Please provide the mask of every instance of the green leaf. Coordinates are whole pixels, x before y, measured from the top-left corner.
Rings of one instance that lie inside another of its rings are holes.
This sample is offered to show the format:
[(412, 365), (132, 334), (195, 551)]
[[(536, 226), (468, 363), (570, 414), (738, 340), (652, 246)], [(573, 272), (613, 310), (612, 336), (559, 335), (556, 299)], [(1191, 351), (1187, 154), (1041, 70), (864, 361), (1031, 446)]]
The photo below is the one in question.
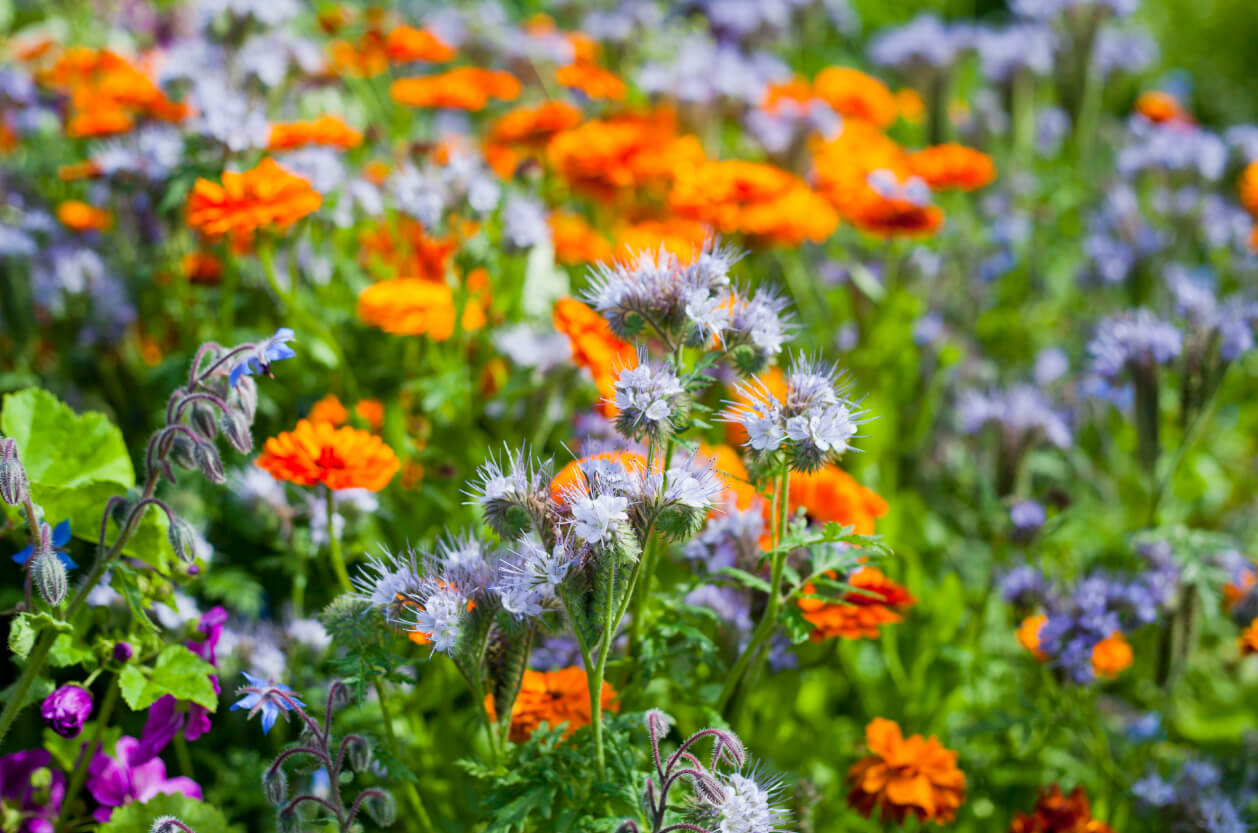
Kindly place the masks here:
[(238, 833), (241, 827), (229, 824), (220, 810), (199, 800), (177, 793), (159, 795), (143, 803), (134, 803), (115, 809), (109, 822), (99, 828), (99, 833), (149, 833), (155, 821), (164, 816), (174, 816), (197, 833)]
[(769, 593), (771, 589), (769, 583), (758, 576), (743, 570), (731, 567), (724, 567), (718, 571), (718, 575), (724, 575), (732, 578), (739, 583), (745, 586), (765, 593)]
[(217, 697), (208, 676), (214, 673), (214, 667), (197, 656), (182, 645), (171, 645), (162, 651), (151, 670), (130, 664), (125, 667), (119, 678), (121, 693), (128, 706), (134, 710), (145, 709), (162, 696), (170, 694), (181, 700), (194, 702), (212, 711), (217, 708)]
[(35, 629), (31, 622), (31, 615), (27, 613), (21, 613), (14, 618), (11, 623), (8, 641), (9, 650), (20, 659), (25, 659), (29, 654), (33, 646), (35, 638)]
[(53, 667), (66, 667), (79, 665), (96, 659), (96, 655), (91, 649), (79, 642), (77, 636), (72, 633), (60, 633), (54, 641), (48, 659), (48, 664)]

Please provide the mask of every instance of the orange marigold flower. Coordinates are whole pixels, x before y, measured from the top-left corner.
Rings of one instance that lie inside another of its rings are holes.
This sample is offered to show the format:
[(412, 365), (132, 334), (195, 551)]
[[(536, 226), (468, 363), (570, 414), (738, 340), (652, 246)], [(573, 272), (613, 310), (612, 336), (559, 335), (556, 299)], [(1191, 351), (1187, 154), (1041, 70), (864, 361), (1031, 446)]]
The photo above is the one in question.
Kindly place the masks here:
[(385, 409), (383, 403), (377, 399), (365, 399), (359, 401), (354, 408), (355, 415), (362, 420), (374, 431), (379, 431), (384, 425)]
[(556, 79), (562, 86), (579, 90), (592, 99), (620, 101), (625, 98), (627, 90), (625, 83), (615, 74), (595, 64), (586, 62), (578, 62), (559, 68), (556, 72)]
[(616, 249), (623, 255), (646, 251), (658, 251), (662, 249), (671, 254), (684, 264), (691, 263), (713, 234), (711, 227), (704, 222), (680, 217), (672, 217), (663, 219), (649, 219), (621, 226), (616, 232)]
[(610, 244), (579, 214), (568, 212), (554, 212), (548, 218), (556, 260), (566, 265), (597, 263), (612, 259), (612, 250)]
[(108, 136), (130, 131), (135, 125), (131, 114), (107, 101), (86, 110), (74, 110), (66, 126), (66, 134), (73, 138), (82, 138)]
[(1258, 653), (1258, 618), (1255, 618), (1244, 630), (1238, 640), (1242, 655), (1246, 656), (1251, 654)]
[[(528, 669), (524, 673), (520, 691), (512, 708), (509, 738), (515, 742), (525, 742), (543, 722), (555, 727), (566, 723), (564, 738), (568, 737), (579, 728), (589, 725), (591, 721), (591, 711), (585, 671), (577, 666), (550, 672), (541, 672)], [(606, 711), (618, 711), (617, 692), (609, 683), (604, 682), (600, 694), (602, 708)], [(492, 695), (486, 695), (485, 706), (492, 720), (496, 720)]]
[(925, 104), (920, 94), (914, 89), (909, 87), (899, 89), (895, 94), (897, 108), (900, 118), (909, 123), (914, 124), (920, 123), (925, 118)]
[(82, 232), (93, 230), (106, 230), (112, 225), (113, 217), (112, 213), (106, 210), (97, 208), (81, 201), (73, 200), (60, 203), (57, 209), (57, 217), (62, 224), (73, 231)]
[(1133, 660), (1133, 652), (1128, 642), (1120, 631), (1115, 631), (1109, 636), (1096, 644), (1093, 649), (1091, 657), (1091, 662), (1094, 673), (1099, 677), (1114, 678), (1131, 664)]
[(809, 636), (814, 641), (821, 641), (827, 638), (840, 637), (846, 639), (874, 639), (878, 637), (880, 626), (903, 621), (898, 610), (915, 604), (915, 598), (903, 587), (874, 567), (860, 567), (845, 580), (853, 589), (844, 595), (841, 603), (831, 603), (812, 596), (815, 591), (811, 585), (805, 587), (805, 594), (797, 602), (804, 619), (815, 628)]
[(436, 282), (445, 282), (451, 258), (459, 245), (459, 239), (452, 234), (442, 237), (431, 237), (417, 220), (401, 217), (393, 224), (383, 222), (359, 233), (360, 262), (381, 277), (410, 276)]
[(699, 165), (678, 169), (669, 201), (673, 211), (680, 215), (708, 223), (721, 233), (741, 233), (784, 244), (797, 245), (806, 239), (820, 242), (830, 235), (838, 225), (838, 217), (826, 200), (811, 190), (805, 182), (791, 173), (767, 164), (737, 160), (707, 161)]
[(554, 135), (547, 145), (547, 158), (552, 167), (570, 184), (601, 199), (609, 199), (622, 189), (641, 188), (658, 183), (667, 184), (677, 171), (700, 163), (705, 157), (702, 147), (694, 136), (677, 137), (675, 129), (675, 118), (670, 111), (660, 110), (645, 116), (626, 116), (605, 120), (592, 120)]
[(815, 78), (813, 84), (814, 95), (826, 102), (837, 112), (846, 118), (861, 119), (879, 127), (886, 127), (894, 122), (899, 108), (894, 94), (878, 79), (853, 68), (836, 66), (823, 69)]
[(1054, 784), (1049, 791), (1041, 789), (1034, 811), (1030, 814), (1015, 812), (1008, 833), (1114, 833), (1109, 825), (1092, 817), (1089, 801), (1081, 786), (1069, 794), (1063, 794), (1059, 786)]
[(222, 262), (215, 256), (207, 252), (195, 251), (184, 255), (181, 259), (180, 264), (181, 272), (190, 283), (208, 285), (217, 284), (221, 278), (223, 267)]
[(776, 112), (784, 101), (794, 104), (805, 104), (814, 98), (812, 87), (808, 81), (797, 76), (788, 81), (771, 83), (767, 86), (765, 96), (761, 105), (770, 112)]
[(577, 126), (582, 118), (580, 110), (568, 102), (552, 100), (535, 107), (518, 107), (508, 112), (493, 122), (489, 134), (490, 142), (510, 144), (533, 144), (543, 142), (556, 133)]
[(1135, 111), (1153, 123), (1160, 123), (1177, 122), (1192, 123), (1192, 118), (1182, 106), (1176, 97), (1163, 91), (1153, 90), (1142, 93), (1138, 98), (1135, 104)]
[(386, 51), (391, 61), (402, 63), (419, 61), (435, 63), (441, 63), (453, 60), (456, 56), (456, 51), (429, 30), (416, 28), (408, 25), (402, 25), (390, 30), (386, 42)]
[[(361, 321), (384, 331), (400, 335), (426, 335), (437, 341), (443, 341), (453, 336), (456, 312), (454, 293), (448, 285), (417, 278), (399, 278), (379, 282), (363, 290), (358, 297), (357, 312)], [(464, 331), (478, 331), (486, 325), (486, 314), (478, 298), (470, 297), (464, 303), (461, 325)]]
[(360, 488), (375, 491), (384, 489), (401, 466), (393, 450), (372, 433), (349, 427), (338, 428), (330, 423), (301, 420), (293, 431), (280, 434), (267, 440), (263, 452), (256, 461), (257, 465), (279, 479), (303, 485), (323, 484), (333, 490)]
[(1250, 163), (1243, 171), (1240, 178), (1238, 188), (1241, 203), (1251, 215), (1258, 219), (1258, 160)]
[(1048, 620), (1047, 615), (1037, 614), (1026, 617), (1020, 624), (1016, 632), (1016, 637), (1019, 643), (1039, 661), (1047, 660), (1047, 655), (1040, 650), (1040, 632)]
[(317, 423), (323, 422), (335, 426), (344, 425), (348, 420), (348, 412), (339, 399), (335, 394), (328, 393), (312, 406), (306, 417), (310, 422)]
[(851, 475), (833, 464), (811, 473), (798, 472), (792, 474), (789, 489), (789, 505), (792, 513), (801, 508), (813, 519), (822, 523), (835, 522), (845, 526), (852, 526), (857, 534), (870, 535), (875, 532), (875, 521), (888, 511), (888, 503), (875, 492), (859, 483)]
[(368, 29), (356, 43), (341, 39), (330, 41), (328, 47), (328, 70), (330, 75), (371, 78), (380, 75), (388, 69), (389, 61), (385, 36), (377, 29)]
[(906, 739), (895, 722), (876, 717), (866, 728), (866, 741), (872, 754), (855, 763), (848, 772), (849, 803), (867, 818), (877, 809), (884, 819), (901, 823), (911, 815), (923, 822), (947, 823), (953, 821), (965, 795), (966, 775), (957, 768), (957, 752), (944, 748), (935, 736), (914, 735)]
[(590, 370), (603, 400), (600, 405), (606, 415), (612, 416), (616, 412), (611, 403), (616, 375), (620, 369), (636, 366), (637, 356), (635, 349), (614, 334), (605, 320), (595, 311), (580, 301), (570, 298), (563, 298), (556, 302), (553, 312), (553, 322), (556, 330), (567, 335), (572, 349), (574, 363)]
[(635, 452), (622, 450), (599, 453), (570, 461), (552, 478), (549, 487), (552, 499), (562, 504), (564, 493), (572, 489), (584, 489), (584, 482), (581, 471), (581, 466), (593, 460), (604, 460), (618, 464), (631, 474), (646, 471), (646, 458)]
[(397, 80), (390, 85), (390, 94), (394, 100), (404, 105), (420, 108), (443, 108), (477, 111), (486, 107), (491, 98), (508, 101), (516, 99), (521, 91), (520, 81), (508, 72), (472, 67), (459, 67), (439, 74)]
[(909, 154), (907, 160), (910, 172), (920, 177), (933, 189), (937, 190), (954, 188), (969, 191), (986, 186), (994, 180), (996, 173), (991, 157), (983, 152), (954, 143), (946, 143)]
[(288, 150), (311, 145), (318, 145), (346, 149), (359, 146), (363, 139), (362, 133), (350, 127), (341, 119), (333, 115), (326, 114), (314, 120), (272, 124), (270, 129), (268, 150)]
[(224, 171), (221, 184), (201, 178), (197, 180), (187, 201), (186, 214), (188, 225), (211, 238), (231, 234), (237, 242), (249, 242), (258, 229), (284, 229), (318, 209), (322, 203), (322, 197), (305, 179), (289, 172), (272, 159), (266, 157), (254, 168), (242, 172)]

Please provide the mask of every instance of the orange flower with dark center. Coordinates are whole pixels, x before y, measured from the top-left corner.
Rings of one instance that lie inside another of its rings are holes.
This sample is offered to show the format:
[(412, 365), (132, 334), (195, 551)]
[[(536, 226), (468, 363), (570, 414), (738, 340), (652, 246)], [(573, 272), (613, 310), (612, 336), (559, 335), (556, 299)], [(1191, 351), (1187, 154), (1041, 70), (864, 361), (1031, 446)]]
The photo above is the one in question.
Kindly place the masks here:
[(788, 499), (791, 513), (802, 507), (809, 517), (821, 523), (836, 522), (844, 526), (852, 526), (857, 534), (872, 535), (875, 530), (875, 521), (888, 511), (888, 505), (884, 499), (872, 490), (864, 486), (837, 466), (830, 465), (811, 473), (796, 472), (791, 475)]
[(553, 477), (549, 485), (552, 500), (558, 503), (564, 503), (564, 494), (572, 490), (584, 490), (585, 483), (581, 468), (585, 464), (598, 459), (616, 463), (632, 475), (646, 470), (646, 459), (640, 454), (630, 451), (611, 451), (591, 455), (570, 461)]
[(577, 62), (559, 68), (556, 72), (556, 80), (564, 87), (579, 90), (591, 99), (619, 101), (625, 98), (627, 90), (625, 83), (615, 74), (595, 64), (586, 62)]
[(599, 406), (606, 416), (614, 416), (615, 409), (611, 402), (616, 375), (623, 368), (637, 366), (637, 354), (633, 347), (617, 337), (602, 316), (586, 305), (572, 298), (563, 298), (556, 302), (553, 313), (553, 322), (556, 329), (569, 337), (574, 363), (589, 370), (603, 399)]
[(876, 717), (866, 728), (866, 740), (872, 754), (855, 763), (848, 772), (849, 793), (848, 802), (863, 815), (869, 818), (877, 809), (884, 819), (901, 823), (912, 814), (922, 822), (946, 823), (953, 821), (965, 796), (966, 775), (957, 768), (957, 752), (944, 748), (935, 736), (914, 735), (906, 739), (895, 722)]
[(329, 423), (300, 420), (293, 431), (282, 433), (266, 441), (263, 452), (256, 461), (257, 465), (279, 479), (302, 485), (323, 484), (333, 490), (360, 488), (375, 491), (384, 489), (401, 466), (393, 450), (376, 435), (350, 427), (338, 428)]
[(1241, 203), (1252, 216), (1258, 219), (1258, 160), (1248, 164), (1241, 174), (1238, 187)]
[(350, 127), (341, 119), (333, 115), (326, 114), (314, 120), (271, 124), (268, 149), (273, 150), (287, 150), (315, 145), (347, 149), (359, 146), (363, 139), (362, 133)]
[(947, 143), (911, 153), (907, 157), (908, 168), (911, 173), (920, 177), (933, 189), (938, 190), (954, 188), (969, 191), (986, 186), (994, 180), (996, 173), (991, 157), (980, 151), (954, 143)]
[(575, 265), (604, 262), (612, 258), (612, 250), (610, 244), (582, 217), (578, 214), (567, 212), (554, 212), (548, 218), (556, 261), (566, 265)]
[(1244, 630), (1238, 640), (1242, 655), (1246, 656), (1251, 654), (1258, 653), (1258, 618), (1255, 618)]
[(441, 63), (453, 60), (456, 56), (456, 51), (427, 29), (420, 29), (407, 25), (401, 25), (391, 30), (387, 36), (385, 48), (390, 61), (404, 63), (420, 61), (434, 63)]
[[(358, 317), (365, 323), (389, 333), (400, 335), (426, 335), (437, 341), (447, 340), (453, 335), (456, 313), (454, 293), (448, 285), (417, 278), (400, 278), (378, 282), (360, 292), (357, 304)], [(464, 302), (461, 324), (463, 331), (476, 331), (486, 325), (486, 312), (477, 297), (468, 297)]]
[(1035, 808), (1032, 813), (1015, 812), (1008, 833), (1114, 833), (1108, 824), (1094, 818), (1091, 813), (1090, 804), (1082, 787), (1078, 787), (1069, 794), (1063, 794), (1059, 786), (1055, 784), (1048, 790), (1041, 789)]
[(1133, 660), (1133, 652), (1128, 642), (1120, 631), (1115, 631), (1109, 636), (1094, 646), (1091, 656), (1091, 663), (1095, 674), (1099, 677), (1114, 678), (1131, 664)]
[(852, 68), (835, 66), (824, 69), (815, 77), (813, 84), (814, 95), (827, 103), (844, 118), (864, 120), (879, 127), (887, 127), (895, 121), (899, 109), (895, 96), (879, 79)]
[(1040, 634), (1041, 630), (1048, 620), (1047, 615), (1037, 614), (1025, 618), (1019, 626), (1016, 632), (1016, 637), (1019, 643), (1038, 660), (1043, 661), (1047, 659), (1047, 655), (1040, 650)]
[(322, 197), (306, 180), (289, 172), (272, 159), (266, 157), (254, 168), (241, 172), (224, 171), (221, 184), (201, 178), (196, 181), (186, 202), (187, 225), (211, 238), (231, 234), (238, 244), (248, 244), (257, 230), (282, 230), (317, 210), (322, 205)]
[(487, 106), (491, 98), (506, 101), (514, 100), (519, 96), (521, 89), (520, 81), (508, 72), (472, 67), (459, 67), (440, 74), (396, 80), (390, 85), (390, 94), (393, 99), (403, 105), (419, 108), (441, 108), (479, 111)]
[(73, 231), (80, 232), (108, 229), (112, 225), (113, 219), (112, 213), (106, 210), (97, 208), (81, 201), (67, 201), (61, 203), (57, 209), (57, 217), (62, 224)]
[(1192, 123), (1192, 118), (1182, 106), (1176, 97), (1166, 92), (1154, 90), (1142, 93), (1138, 98), (1135, 105), (1135, 111), (1150, 121), (1157, 124), (1172, 122)]
[(669, 201), (670, 207), (678, 215), (708, 223), (721, 233), (741, 233), (784, 244), (797, 245), (805, 240), (822, 241), (835, 229), (839, 220), (832, 207), (802, 180), (788, 172), (767, 164), (735, 160), (706, 162), (702, 164), (678, 169)]
[[(566, 723), (565, 738), (591, 722), (590, 700), (585, 671), (577, 666), (551, 672), (525, 670), (520, 691), (512, 708), (509, 738), (516, 743), (527, 741), (543, 722), (555, 727)], [(606, 711), (618, 712), (617, 693), (609, 683), (604, 682), (600, 694), (602, 708)], [(487, 695), (484, 704), (492, 720), (496, 720), (492, 695)]]
[(814, 627), (809, 639), (816, 641), (837, 637), (845, 639), (874, 639), (878, 637), (880, 626), (902, 622), (902, 617), (898, 610), (913, 605), (916, 601), (906, 589), (874, 567), (860, 567), (845, 580), (853, 589), (844, 594), (841, 603), (832, 603), (810, 596), (816, 590), (810, 585), (805, 587), (805, 594), (797, 603), (804, 619)]
[(493, 122), (489, 134), (489, 139), (492, 143), (537, 145), (544, 142), (557, 132), (575, 127), (581, 120), (581, 111), (568, 102), (552, 100), (535, 107), (518, 107), (508, 112)]

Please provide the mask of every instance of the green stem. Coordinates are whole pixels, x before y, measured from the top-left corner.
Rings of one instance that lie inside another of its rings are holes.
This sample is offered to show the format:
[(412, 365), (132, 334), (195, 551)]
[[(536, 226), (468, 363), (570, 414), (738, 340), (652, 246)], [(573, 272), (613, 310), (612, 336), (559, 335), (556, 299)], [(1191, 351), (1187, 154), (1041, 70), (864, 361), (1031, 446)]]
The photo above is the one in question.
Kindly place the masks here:
[[(606, 618), (601, 648), (596, 666), (592, 672), (587, 666), (587, 681), (589, 692), (592, 728), (598, 771), (600, 779), (605, 778), (605, 755), (603, 738), (601, 694), (606, 670), (606, 664), (611, 648), (614, 632), (618, 619), (614, 622), (610, 609)], [(616, 566), (614, 560), (611, 565), (608, 586), (608, 598), (614, 601), (615, 595)], [(639, 567), (643, 560), (640, 556), (638, 563)]]
[(118, 700), (120, 691), (116, 674), (111, 680), (97, 716), (96, 728), (91, 741), (80, 754), (62, 802), (56, 825), (57, 830), (63, 829), (70, 809), (85, 783), (90, 765), (102, 743), (108, 724)]
[(339, 539), (336, 534), (333, 521), (334, 513), (334, 493), (331, 488), (325, 487), (325, 496), (330, 555), (334, 571), (343, 592), (352, 592), (352, 585), (343, 558)]
[[(401, 748), (393, 727), (393, 723), (387, 700), (386, 689), (380, 678), (372, 682), (378, 698), (384, 731), (392, 757), (398, 761), (402, 761)], [(413, 782), (406, 780), (405, 785), (407, 797), (422, 829), (430, 831), (434, 829), (432, 821)]]

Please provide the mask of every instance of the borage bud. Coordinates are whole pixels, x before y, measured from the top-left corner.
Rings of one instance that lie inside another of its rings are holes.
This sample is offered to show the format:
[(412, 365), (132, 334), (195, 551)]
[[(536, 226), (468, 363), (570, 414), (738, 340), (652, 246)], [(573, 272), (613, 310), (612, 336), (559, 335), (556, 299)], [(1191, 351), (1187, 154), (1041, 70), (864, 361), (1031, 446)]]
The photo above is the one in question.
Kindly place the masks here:
[(111, 519), (119, 528), (123, 528), (136, 503), (135, 496), (131, 491), (124, 497), (119, 497), (112, 502), (109, 509)]
[(300, 830), (300, 818), (295, 808), (290, 805), (278, 811), (277, 816), (276, 825), (278, 833), (298, 833)]
[(373, 790), (363, 801), (363, 807), (374, 822), (378, 825), (384, 827), (393, 824), (396, 819), (396, 809), (394, 801), (390, 794)]
[(51, 606), (55, 607), (63, 601), (68, 591), (68, 583), (66, 569), (55, 552), (50, 549), (40, 549), (35, 554), (30, 564), (31, 581), (43, 599)]
[(264, 772), (262, 781), (264, 793), (268, 802), (275, 806), (281, 806), (287, 798), (288, 792), (287, 776), (282, 767), (274, 766)]
[(192, 470), (198, 467), (196, 456), (197, 444), (185, 434), (179, 433), (172, 438), (167, 455), (168, 459), (183, 469)]
[(217, 437), (218, 428), (217, 407), (204, 400), (198, 399), (192, 405), (190, 411), (190, 422), (193, 429), (204, 441), (211, 442)]
[(338, 711), (353, 702), (353, 696), (349, 686), (338, 680), (333, 682), (329, 695), (329, 702), (330, 708), (334, 711)]
[(150, 829), (150, 833), (192, 833), (191, 828), (173, 816), (163, 816), (156, 819)]
[(197, 536), (195, 531), (189, 523), (180, 518), (171, 516), (168, 528), (168, 538), (177, 557), (184, 562), (193, 562), (196, 557), (196, 544)]
[(10, 438), (4, 438), (0, 443), (0, 499), (9, 505), (14, 506), (20, 505), (25, 501), (28, 491), (28, 478), (25, 470), (19, 458), (16, 441)]
[(242, 412), (232, 409), (225, 412), (221, 417), (220, 424), (223, 435), (234, 449), (243, 454), (249, 454), (253, 448), (253, 442), (250, 430), (250, 423)]
[(205, 478), (215, 485), (223, 485), (226, 481), (226, 476), (220, 455), (215, 447), (209, 443), (201, 443), (196, 446), (194, 454), (197, 466)]
[(366, 771), (370, 765), (372, 754), (371, 747), (365, 739), (357, 735), (350, 735), (345, 738), (346, 751), (351, 769), (360, 773)]
[(256, 382), (248, 376), (242, 376), (231, 390), (229, 404), (238, 407), (245, 417), (247, 421), (251, 423), (255, 417), (258, 403), (258, 399)]

